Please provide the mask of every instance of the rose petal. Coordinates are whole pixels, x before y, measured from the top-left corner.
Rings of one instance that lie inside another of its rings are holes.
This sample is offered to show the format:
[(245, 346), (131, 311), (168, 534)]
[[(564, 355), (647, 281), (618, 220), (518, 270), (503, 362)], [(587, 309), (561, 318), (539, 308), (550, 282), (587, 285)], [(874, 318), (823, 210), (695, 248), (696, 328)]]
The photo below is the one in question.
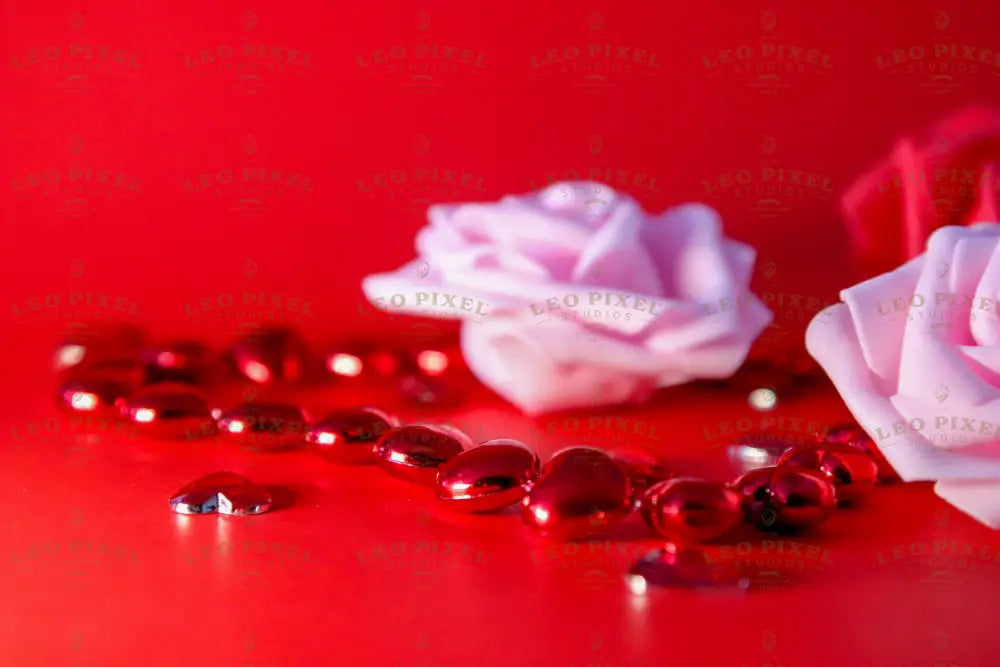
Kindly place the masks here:
[(934, 490), (937, 495), (973, 518), (994, 529), (1000, 529), (1000, 480), (975, 482), (949, 480), (936, 482)]
[[(1000, 478), (1000, 459), (989, 459), (936, 448), (918, 432), (908, 428), (897, 434), (892, 425), (905, 421), (905, 417), (882, 392), (867, 365), (849, 308), (841, 303), (830, 307), (811, 321), (806, 332), (806, 348), (825, 370), (854, 417), (870, 436), (903, 480), (912, 481), (955, 478), (964, 479), (981, 479)], [(922, 411), (906, 404), (907, 411), (934, 415), (932, 406)], [(901, 405), (908, 400), (904, 396)]]
[(897, 386), (902, 343), (906, 322), (906, 315), (891, 311), (893, 299), (901, 298), (907, 301), (914, 292), (924, 261), (924, 257), (918, 257), (892, 272), (881, 275), (842, 291), (840, 296), (850, 312), (849, 318), (857, 328), (857, 337), (864, 360), (887, 393), (895, 391)]
[(605, 285), (613, 285), (615, 290), (637, 295), (658, 297), (663, 295), (658, 271), (651, 261), (640, 236), (644, 222), (643, 212), (633, 201), (616, 208), (607, 222), (598, 230), (580, 256), (571, 276), (574, 283), (597, 283)]
[(524, 328), (512, 327), (503, 329), (473, 325), (462, 328), (462, 349), (470, 369), (480, 381), (512, 402), (528, 415), (594, 405), (596, 399), (605, 404), (619, 403), (643, 396), (650, 390), (643, 379), (614, 368), (592, 364), (562, 364), (555, 361), (544, 346), (524, 335)]

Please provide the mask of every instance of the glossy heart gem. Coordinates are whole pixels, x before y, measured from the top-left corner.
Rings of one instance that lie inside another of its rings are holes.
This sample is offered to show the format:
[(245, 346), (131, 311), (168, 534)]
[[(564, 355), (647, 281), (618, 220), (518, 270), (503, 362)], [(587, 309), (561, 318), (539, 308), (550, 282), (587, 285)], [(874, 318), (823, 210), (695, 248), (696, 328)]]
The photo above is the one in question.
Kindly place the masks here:
[(61, 382), (57, 391), (57, 404), (64, 410), (75, 413), (91, 413), (118, 416), (119, 412), (118, 408), (119, 402), (131, 395), (135, 387), (131, 384), (115, 380), (95, 379), (80, 378), (70, 379)]
[(697, 542), (709, 540), (725, 535), (738, 525), (743, 519), (742, 498), (738, 492), (721, 483), (691, 478), (675, 478), (654, 485), (648, 489), (642, 501), (642, 515), (647, 524), (663, 537), (682, 542)]
[(901, 481), (901, 479), (878, 448), (871, 437), (861, 428), (855, 424), (840, 424), (830, 428), (826, 433), (817, 436), (817, 441), (821, 443), (826, 442), (845, 444), (859, 449), (867, 453), (875, 462), (877, 467), (879, 480), (884, 483), (893, 483)]
[(591, 447), (571, 447), (557, 452), (542, 468), (539, 475), (522, 502), (522, 515), (526, 523), (543, 536), (558, 540), (575, 540), (600, 535), (627, 515), (632, 508), (630, 482), (618, 463), (602, 450)]
[(742, 592), (747, 590), (750, 585), (749, 579), (736, 573), (714, 565), (703, 551), (695, 548), (686, 547), (670, 543), (665, 548), (653, 550), (632, 565), (626, 578), (627, 585), (634, 595), (645, 595), (649, 587), (658, 587), (692, 589), (715, 589)]
[(524, 497), (529, 483), (538, 475), (540, 463), (536, 454), (523, 444), (515, 440), (499, 439), (485, 442), (478, 446), (464, 451), (442, 465), (436, 479), (436, 491), (439, 498), (450, 506), (467, 512), (480, 512), (496, 510), (518, 502)]
[(197, 514), (216, 513), (241, 516), (265, 513), (272, 508), (272, 498), (270, 492), (265, 488), (256, 485), (246, 478), (231, 472), (217, 472), (202, 477), (184, 486), (171, 497), (170, 504), (173, 511), (182, 514)]
[(138, 359), (144, 339), (144, 333), (135, 326), (124, 324), (96, 324), (74, 323), (60, 336), (55, 347), (53, 364), (56, 371), (61, 372), (72, 369), (81, 369), (96, 363), (127, 360), (134, 361)]
[(619, 465), (629, 480), (632, 492), (633, 506), (638, 506), (646, 490), (653, 485), (666, 480), (674, 476), (674, 471), (653, 454), (641, 448), (633, 446), (625, 446), (612, 449), (608, 453)]
[(304, 379), (308, 357), (308, 351), (303, 341), (291, 330), (280, 328), (263, 328), (247, 335), (231, 347), (228, 352), (228, 357), (238, 373), (254, 382), (261, 384), (276, 382), (297, 382)]
[(386, 432), (398, 425), (398, 420), (375, 408), (363, 407), (337, 410), (329, 414), (306, 433), (306, 440), (310, 445), (315, 445), (314, 450), (330, 460), (345, 463), (374, 463), (374, 444)]
[(308, 425), (304, 414), (298, 407), (286, 404), (258, 403), (245, 403), (234, 409), (224, 412), (216, 418), (219, 431), (225, 439), (237, 443), (243, 448), (259, 451), (270, 451), (284, 449), (304, 444)]
[(828, 476), (835, 488), (837, 500), (844, 503), (853, 503), (870, 493), (878, 480), (878, 470), (875, 461), (865, 452), (859, 448), (844, 444), (830, 442), (811, 446), (797, 447), (785, 452), (779, 459), (777, 465), (794, 465), (806, 467), (820, 472)]
[(763, 468), (749, 472), (737, 480), (733, 486), (741, 494), (748, 517), (763, 529), (796, 530), (807, 528), (823, 522), (832, 514), (836, 506), (836, 497), (833, 485), (825, 475), (809, 468), (789, 466)]
[(441, 425), (416, 424), (398, 427), (390, 430), (383, 434), (374, 447), (376, 463), (385, 471), (404, 480), (430, 485), (434, 484), (440, 467), (472, 446), (471, 440), (457, 429)]
[(142, 388), (127, 399), (118, 402), (123, 415), (138, 427), (139, 431), (152, 437), (192, 439), (209, 436), (216, 433), (216, 425), (205, 396), (189, 385), (176, 383), (163, 383)]
[(146, 383), (172, 382), (198, 384), (206, 378), (210, 365), (210, 350), (203, 344), (196, 341), (174, 341), (145, 348), (142, 352), (142, 359), (146, 369)]

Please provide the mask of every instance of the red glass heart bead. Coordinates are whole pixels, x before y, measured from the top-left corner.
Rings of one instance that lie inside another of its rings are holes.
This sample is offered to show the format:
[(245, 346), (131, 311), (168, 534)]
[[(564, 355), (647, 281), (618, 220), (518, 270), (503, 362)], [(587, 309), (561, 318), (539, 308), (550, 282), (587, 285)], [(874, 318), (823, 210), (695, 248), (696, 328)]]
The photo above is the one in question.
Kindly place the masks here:
[(828, 442), (844, 444), (857, 448), (865, 452), (875, 461), (878, 471), (879, 482), (888, 483), (900, 482), (901, 479), (878, 448), (871, 437), (861, 428), (855, 424), (840, 424), (831, 427), (828, 431), (817, 436), (817, 442)]
[(325, 368), (332, 376), (343, 379), (357, 378), (371, 380), (394, 378), (409, 369), (403, 354), (391, 348), (382, 348), (363, 344), (333, 346), (325, 355)]
[(83, 368), (102, 362), (130, 360), (134, 361), (138, 359), (144, 339), (142, 331), (135, 326), (123, 324), (101, 324), (95, 325), (76, 323), (68, 329), (58, 340), (54, 352), (54, 369), (58, 372)]
[(668, 479), (674, 476), (674, 472), (657, 457), (641, 448), (632, 446), (624, 446), (612, 449), (608, 453), (620, 467), (629, 480), (632, 491), (633, 505), (638, 506), (646, 490), (655, 484)]
[(243, 448), (261, 451), (273, 451), (297, 446), (305, 443), (305, 434), (308, 428), (305, 416), (299, 408), (291, 405), (266, 403), (245, 403), (238, 407), (220, 414), (217, 418), (218, 429), (224, 438), (230, 441), (239, 443)]
[(375, 462), (384, 470), (394, 476), (407, 481), (430, 485), (434, 484), (441, 466), (471, 447), (473, 442), (459, 430), (435, 424), (410, 424), (385, 432), (375, 445)]
[(472, 446), (471, 440), (455, 428), (438, 425), (414, 424), (392, 429), (384, 433), (374, 446), (375, 462), (385, 471), (399, 478), (413, 482), (430, 485), (434, 484), (440, 467)]
[(142, 358), (146, 368), (146, 383), (175, 382), (197, 384), (203, 381), (207, 375), (210, 364), (210, 352), (207, 346), (197, 341), (174, 341), (144, 348)]
[(341, 409), (330, 413), (306, 433), (306, 440), (310, 445), (315, 445), (314, 450), (330, 460), (345, 463), (374, 463), (375, 458), (373, 449), (376, 441), (386, 432), (398, 425), (398, 420), (375, 408), (362, 407)]
[(733, 486), (743, 497), (743, 505), (748, 517), (759, 526), (766, 529), (795, 530), (807, 528), (818, 524), (829, 518), (836, 506), (836, 497), (833, 485), (825, 475), (811, 469), (798, 466), (780, 466), (763, 468), (749, 472), (737, 480)]
[(536, 454), (517, 440), (498, 439), (488, 441), (461, 453), (442, 465), (437, 475), (436, 488), (438, 497), (451, 507), (468, 512), (482, 512), (496, 510), (518, 502), (526, 493), (528, 484), (538, 475), (540, 462)]
[(183, 514), (197, 514), (216, 513), (243, 516), (264, 513), (272, 508), (272, 497), (267, 489), (256, 485), (246, 478), (231, 472), (217, 472), (202, 477), (184, 486), (171, 497), (170, 504), (173, 511)]
[(61, 382), (57, 392), (57, 403), (62, 409), (74, 413), (89, 413), (118, 416), (118, 403), (131, 395), (134, 389), (133, 385), (114, 380), (92, 379), (82, 377), (69, 379)]
[(213, 435), (216, 431), (216, 425), (205, 397), (189, 385), (172, 383), (163, 383), (140, 389), (130, 397), (119, 402), (122, 413), (126, 418), (136, 425), (140, 432), (153, 437), (191, 439)]
[(835, 488), (837, 500), (846, 503), (853, 503), (865, 496), (873, 489), (878, 477), (877, 467), (873, 459), (861, 449), (844, 444), (830, 442), (824, 444), (796, 447), (786, 452), (778, 459), (777, 466), (793, 465), (806, 467), (820, 472), (828, 476)]
[(558, 540), (576, 540), (602, 534), (628, 514), (632, 507), (630, 482), (617, 462), (602, 450), (591, 447), (571, 447), (557, 452), (542, 468), (539, 475), (522, 502), (522, 515), (526, 523), (542, 536)]
[(742, 496), (734, 490), (721, 483), (692, 478), (675, 478), (654, 485), (648, 489), (642, 501), (641, 513), (647, 524), (664, 538), (684, 542), (700, 542), (720, 537), (735, 528), (743, 519)]
[(713, 564), (704, 552), (699, 549), (668, 543), (665, 548), (654, 550), (644, 556), (631, 566), (626, 581), (631, 592), (636, 595), (644, 595), (649, 587), (658, 587), (692, 589), (718, 589), (745, 592), (751, 584), (747, 578)]
[(238, 373), (254, 382), (261, 384), (276, 382), (299, 382), (304, 378), (308, 359), (308, 351), (304, 342), (291, 330), (279, 328), (261, 330), (248, 335), (232, 345), (228, 352), (228, 358)]

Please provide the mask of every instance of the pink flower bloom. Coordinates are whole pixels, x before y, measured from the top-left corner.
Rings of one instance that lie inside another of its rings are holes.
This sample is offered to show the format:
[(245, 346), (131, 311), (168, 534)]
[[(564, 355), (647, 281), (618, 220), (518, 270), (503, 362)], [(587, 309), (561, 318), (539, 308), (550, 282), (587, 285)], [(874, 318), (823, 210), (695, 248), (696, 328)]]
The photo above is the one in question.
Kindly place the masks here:
[(892, 271), (841, 291), (842, 302), (825, 309), (812, 320), (806, 333), (806, 347), (830, 377), (853, 414), (904, 481), (937, 480), (936, 492), (959, 508), (996, 529), (1000, 525), (1000, 299), (1000, 223), (980, 223), (968, 227), (946, 226), (931, 234), (925, 253)]
[(429, 224), (416, 235), (419, 258), (394, 272), (367, 276), (362, 283), (367, 298), (379, 307), (397, 312), (463, 319), (462, 348), (470, 368), (480, 380), (530, 414), (644, 399), (655, 389), (696, 379), (728, 377), (740, 367), (753, 341), (770, 322), (772, 313), (747, 290), (755, 257), (753, 249), (724, 237), (717, 212), (701, 204), (686, 204), (651, 217), (633, 199), (597, 182), (566, 182), (523, 196), (506, 196), (497, 203), (439, 204), (429, 209)]

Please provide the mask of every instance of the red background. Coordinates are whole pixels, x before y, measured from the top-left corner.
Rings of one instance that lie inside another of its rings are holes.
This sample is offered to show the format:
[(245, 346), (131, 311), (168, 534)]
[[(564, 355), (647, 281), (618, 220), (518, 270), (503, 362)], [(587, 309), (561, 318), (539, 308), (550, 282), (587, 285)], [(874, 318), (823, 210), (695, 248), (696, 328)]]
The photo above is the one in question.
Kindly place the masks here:
[[(841, 191), (904, 134), (968, 103), (1000, 103), (1000, 69), (942, 56), (883, 67), (896, 49), (933, 54), (936, 43), (999, 50), (990, 3), (637, 3), (368, 1), (364, 3), (0, 2), (3, 108), (0, 192), (4, 373), (0, 552), (6, 563), (0, 596), (3, 665), (60, 665), (553, 664), (558, 665), (757, 664), (995, 665), (996, 561), (969, 557), (942, 562), (889, 556), (893, 546), (972, 544), (997, 552), (1000, 538), (938, 501), (926, 484), (880, 489), (867, 508), (840, 515), (801, 541), (831, 550), (833, 564), (820, 576), (740, 600), (665, 591), (634, 601), (618, 581), (630, 557), (588, 558), (561, 547), (548, 556), (513, 516), (463, 520), (438, 514), (424, 492), (382, 478), (377, 472), (337, 469), (302, 454), (265, 457), (215, 446), (156, 446), (103, 429), (96, 438), (49, 406), (48, 346), (55, 334), (100, 320), (128, 319), (162, 335), (186, 333), (220, 341), (256, 325), (280, 321), (302, 328), (313, 341), (416, 335), (412, 323), (359, 314), (361, 276), (406, 262), (429, 201), (489, 200), (559, 178), (601, 169), (653, 211), (685, 200), (705, 200), (722, 211), (729, 234), (760, 249), (759, 286), (779, 319), (768, 339), (797, 342), (814, 308), (795, 295), (827, 302), (854, 280), (836, 200)], [(639, 445), (706, 468), (717, 467), (726, 423), (796, 433), (747, 409), (742, 396), (696, 387), (671, 390), (652, 406), (614, 414), (660, 428), (661, 437), (628, 437)], [(294, 492), (284, 510), (253, 520), (177, 519), (163, 499), (195, 476), (224, 466)], [(450, 418), (483, 436), (521, 435), (546, 452), (572, 439), (611, 447), (627, 438), (586, 412), (576, 430), (521, 416), (484, 390)], [(742, 169), (815, 172), (830, 190), (729, 191), (719, 184)], [(828, 386), (784, 400), (777, 414), (827, 424), (847, 414)], [(821, 64), (793, 63), (774, 72), (760, 52), (790, 46), (816, 51)], [(446, 543), (469, 545), (484, 556), (441, 557), (428, 569), (411, 558)], [(278, 183), (244, 183), (244, 168), (262, 169)], [(86, 541), (111, 545), (112, 555), (90, 554)], [(397, 559), (369, 557), (379, 545), (396, 549)], [(359, 397), (332, 394), (311, 398), (319, 405)], [(264, 554), (242, 550), (248, 539), (268, 544)], [(739, 71), (722, 59), (751, 52)], [(599, 586), (582, 575), (599, 571)]]

